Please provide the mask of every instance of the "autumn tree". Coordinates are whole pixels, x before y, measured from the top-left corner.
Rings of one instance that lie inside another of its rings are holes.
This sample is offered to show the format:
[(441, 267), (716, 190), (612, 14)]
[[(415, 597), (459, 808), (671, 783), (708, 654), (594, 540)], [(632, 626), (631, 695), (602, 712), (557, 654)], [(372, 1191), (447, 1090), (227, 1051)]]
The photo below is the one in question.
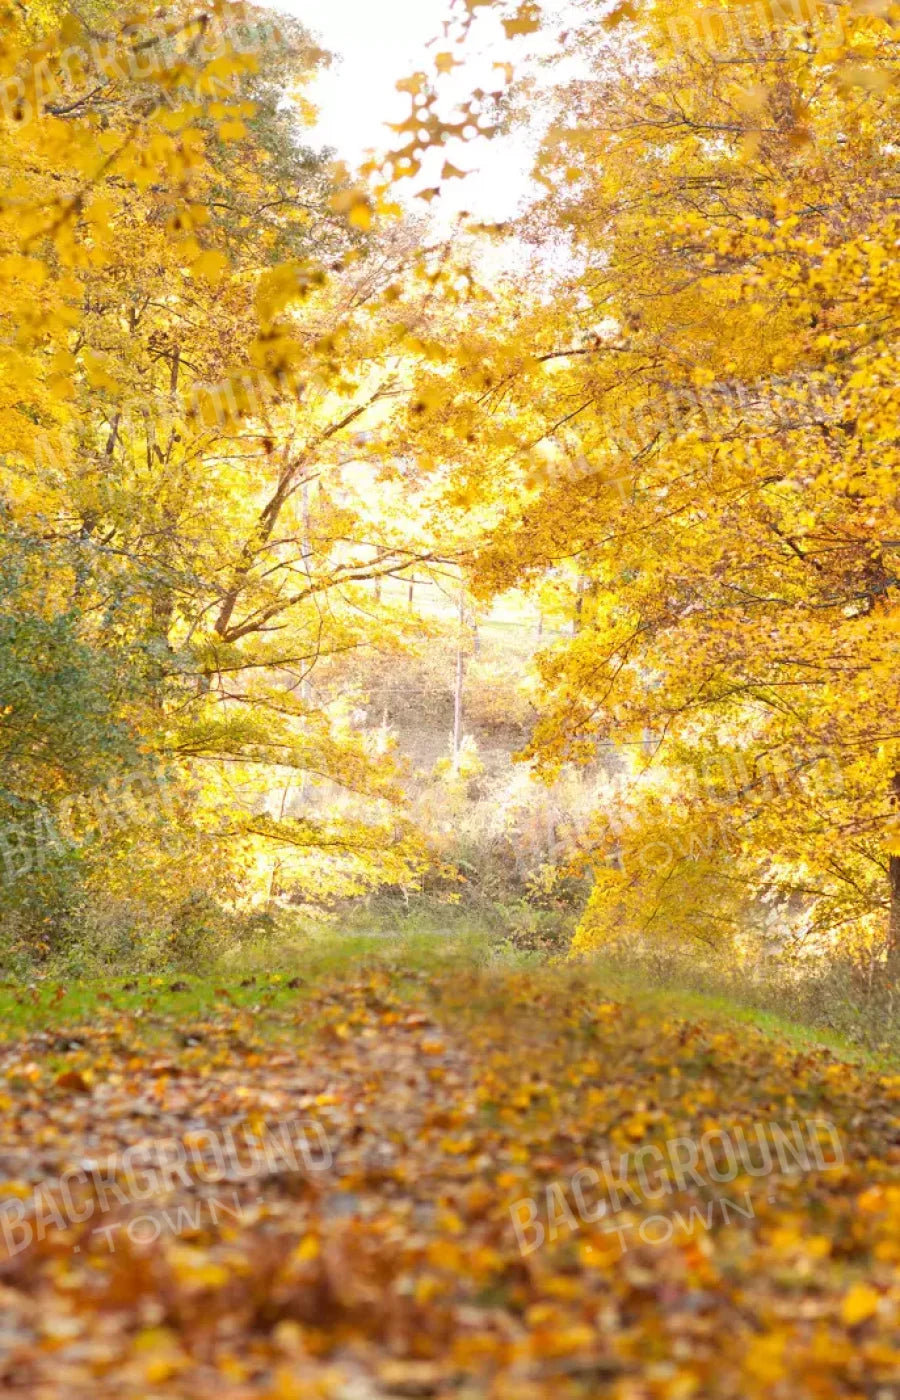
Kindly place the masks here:
[(550, 569), (567, 569), (580, 594), (580, 624), (540, 662), (546, 702), (531, 750), (550, 775), (566, 760), (590, 762), (602, 740), (639, 755), (625, 805), (597, 822), (598, 881), (579, 941), (582, 947), (621, 925), (719, 938), (743, 930), (764, 899), (805, 915), (798, 926), (825, 934), (900, 937), (896, 789), (897, 464), (895, 368), (899, 311), (892, 250), (898, 227), (891, 138), (896, 116), (891, 23), (882, 13), (835, 6), (822, 13), (728, 7), (704, 28), (688, 8), (620, 6), (609, 17), (589, 7), (566, 41), (589, 76), (562, 82), (536, 173), (546, 192), (527, 222), (544, 293), (524, 301), (521, 282), (502, 293), (457, 347), (461, 371), (446, 397), (446, 420), (461, 442), (456, 491), (497, 503), (505, 518), (479, 554), (483, 590), (539, 581)]
[[(16, 609), (70, 620), (74, 644), (130, 678), (115, 715), (120, 728), (184, 790), (178, 839), (164, 851), (128, 842), (120, 879), (179, 894), (187, 863), (227, 894), (265, 890), (266, 849), (293, 850), (301, 861), (295, 877), (318, 889), (404, 876), (417, 857), (393, 760), (351, 726), (352, 695), (309, 686), (309, 672), (359, 647), (397, 645), (397, 620), (371, 614), (370, 581), (430, 560), (434, 544), (389, 519), (374, 525), (341, 477), (353, 456), (366, 458), (370, 478), (394, 471), (384, 423), (403, 391), (404, 338), (416, 317), (394, 311), (399, 284), (414, 294), (421, 251), (415, 232), (372, 246), (365, 236), (371, 207), (302, 141), (303, 84), (323, 57), (296, 25), (274, 30), (270, 13), (230, 6), (131, 18), (123, 28), (99, 5), (84, 24), (47, 8), (40, 26), (17, 16), (4, 52), (4, 219), (7, 351), (3, 494), (15, 552), (23, 538), (42, 567), (40, 605), (34, 571), (20, 571)], [(50, 806), (78, 776), (51, 764), (31, 774), (21, 802)], [(292, 775), (302, 776), (305, 810), (292, 813), (287, 790)], [(104, 851), (94, 870), (109, 883), (113, 852)], [(280, 94), (294, 83), (294, 116), (286, 116)], [(328, 800), (313, 804), (308, 783), (323, 785)]]

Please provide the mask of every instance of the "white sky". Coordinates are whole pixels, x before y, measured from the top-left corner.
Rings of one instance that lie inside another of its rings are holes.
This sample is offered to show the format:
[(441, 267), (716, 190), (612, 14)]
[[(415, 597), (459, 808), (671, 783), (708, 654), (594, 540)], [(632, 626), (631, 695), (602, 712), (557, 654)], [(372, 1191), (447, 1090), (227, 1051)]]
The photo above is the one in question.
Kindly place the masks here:
[[(360, 163), (370, 149), (382, 150), (395, 137), (384, 125), (407, 116), (409, 96), (396, 92), (395, 82), (419, 69), (434, 74), (434, 55), (447, 45), (425, 48), (428, 41), (440, 35), (449, 11), (449, 0), (272, 0), (276, 8), (294, 14), (340, 60), (307, 92), (321, 112), (315, 135), (324, 144), (331, 145), (352, 168)], [(448, 181), (440, 201), (444, 215), (465, 208), (483, 220), (500, 220), (512, 215), (528, 190), (534, 140), (521, 135), (456, 145), (435, 159), (438, 172), (445, 156), (462, 169), (475, 171), (466, 181)], [(466, 47), (467, 65), (455, 74), (459, 91), (466, 94), (479, 84), (488, 89), (500, 85), (490, 63), (514, 59), (515, 53), (489, 15), (481, 19)], [(426, 178), (402, 184), (413, 189), (438, 183), (436, 170), (426, 166)]]

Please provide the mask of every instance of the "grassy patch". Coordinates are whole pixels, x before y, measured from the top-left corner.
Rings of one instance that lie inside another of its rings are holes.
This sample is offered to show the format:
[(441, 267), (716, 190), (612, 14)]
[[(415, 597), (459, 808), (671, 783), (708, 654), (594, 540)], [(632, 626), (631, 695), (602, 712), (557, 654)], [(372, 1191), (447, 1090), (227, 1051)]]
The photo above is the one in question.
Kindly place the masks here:
[(223, 1018), (248, 1017), (261, 1032), (273, 1034), (286, 1027), (293, 1027), (304, 1004), (332, 982), (345, 980), (374, 968), (390, 969), (400, 987), (426, 974), (487, 965), (493, 954), (489, 938), (470, 929), (444, 935), (413, 930), (389, 936), (377, 932), (344, 934), (329, 930), (290, 938), (274, 947), (267, 944), (245, 948), (203, 976), (170, 969), (163, 975), (64, 977), (52, 974), (23, 984), (7, 982), (0, 987), (0, 1039), (6, 1041), (47, 1029), (93, 1025), (111, 1026), (123, 1019), (137, 1023), (146, 1037), (163, 1039), (200, 1023)]
[(875, 1067), (896, 1067), (900, 1062), (900, 1024), (895, 1013), (850, 1000), (843, 983), (825, 966), (811, 970), (806, 980), (794, 981), (776, 968), (766, 979), (740, 976), (686, 959), (637, 960), (625, 954), (600, 955), (585, 964), (586, 974), (613, 995), (619, 995), (639, 1005), (662, 1008), (669, 1013), (752, 1026), (801, 1050), (828, 1048), (845, 1059)]
[[(399, 996), (416, 995), (422, 981), (446, 992), (448, 973), (464, 980), (467, 990), (456, 1010), (461, 1019), (502, 1013), (504, 975), (512, 971), (531, 972), (542, 986), (590, 992), (598, 1004), (612, 998), (651, 1013), (751, 1028), (801, 1052), (826, 1048), (844, 1060), (875, 1068), (891, 1068), (900, 1063), (900, 1043), (893, 1040), (891, 1024), (881, 1023), (884, 1043), (876, 1045), (760, 1001), (759, 988), (750, 985), (744, 995), (735, 986), (697, 985), (705, 974), (694, 966), (692, 981), (680, 978), (676, 967), (650, 969), (618, 955), (571, 963), (557, 956), (552, 962), (476, 926), (464, 914), (449, 918), (442, 929), (429, 911), (392, 928), (375, 919), (367, 929), (338, 930), (332, 926), (303, 927), (273, 943), (267, 940), (239, 948), (202, 976), (169, 969), (158, 975), (68, 977), (55, 975), (0, 987), (0, 1039), (7, 1041), (43, 1030), (101, 1025), (113, 1031), (119, 1021), (134, 1026), (148, 1042), (183, 1038), (194, 1027), (213, 1022), (245, 1023), (266, 1039), (296, 1034), (323, 989), (380, 970), (389, 974)], [(789, 990), (779, 991), (783, 1005), (790, 1002)], [(339, 1014), (339, 996), (330, 1009)]]
[(897, 1065), (899, 1056), (889, 1047), (880, 1053), (860, 1046), (841, 1034), (814, 1024), (809, 1024), (717, 992), (706, 992), (670, 984), (649, 986), (635, 973), (629, 974), (618, 967), (606, 968), (601, 961), (591, 974), (612, 994), (645, 1008), (657, 1007), (682, 1017), (749, 1025), (776, 1039), (794, 1045), (800, 1050), (827, 1048), (846, 1059), (875, 1067)]

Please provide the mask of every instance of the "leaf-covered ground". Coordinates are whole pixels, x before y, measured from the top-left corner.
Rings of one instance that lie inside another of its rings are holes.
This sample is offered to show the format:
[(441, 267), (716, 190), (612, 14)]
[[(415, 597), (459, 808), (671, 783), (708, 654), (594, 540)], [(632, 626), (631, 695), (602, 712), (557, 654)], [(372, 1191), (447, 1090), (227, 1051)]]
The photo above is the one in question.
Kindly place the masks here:
[[(0, 1057), (0, 1199), (24, 1201), (34, 1239), (8, 1253), (0, 1236), (0, 1388), (13, 1395), (369, 1400), (387, 1396), (656, 1398), (900, 1397), (900, 1076), (844, 1064), (829, 1050), (798, 1051), (744, 1027), (697, 1024), (610, 999), (580, 972), (396, 971), (376, 963), (317, 986), (281, 978), (184, 997), (185, 988), (124, 989), (80, 1016), (71, 991), (46, 992), (45, 1030), (10, 1026)], [(617, 1219), (566, 1220), (574, 1174), (602, 1159), (710, 1131), (828, 1119), (840, 1135), (844, 1166), (696, 1185), (657, 1201), (626, 1198)], [(236, 1180), (176, 1179), (154, 1200), (119, 1199), (108, 1185), (102, 1210), (93, 1166), (137, 1144), (173, 1140), (191, 1147), (208, 1130), (249, 1141), (299, 1117), (320, 1123), (333, 1153), (331, 1165), (235, 1174)], [(81, 1223), (34, 1216), (34, 1188), (67, 1172)], [(523, 1256), (509, 1209), (522, 1197), (534, 1198), (547, 1240)], [(200, 1206), (234, 1195), (239, 1208), (222, 1214)], [(719, 1207), (749, 1194), (753, 1209), (737, 1215)], [(548, 1187), (558, 1229), (547, 1215)]]

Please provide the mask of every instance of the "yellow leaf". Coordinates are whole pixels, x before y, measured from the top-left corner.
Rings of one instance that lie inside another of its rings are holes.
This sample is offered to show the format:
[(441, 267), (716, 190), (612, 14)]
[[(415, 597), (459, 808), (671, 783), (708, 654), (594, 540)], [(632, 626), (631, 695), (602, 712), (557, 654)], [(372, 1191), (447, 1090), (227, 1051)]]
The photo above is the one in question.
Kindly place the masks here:
[(231, 1275), (229, 1270), (222, 1264), (207, 1257), (201, 1249), (181, 1244), (172, 1246), (168, 1257), (174, 1274), (181, 1284), (192, 1291), (200, 1291), (222, 1287), (229, 1282)]
[(82, 352), (82, 360), (88, 382), (94, 389), (115, 391), (118, 386), (116, 380), (107, 367), (109, 363), (109, 356), (94, 351), (87, 347)]
[(634, 20), (636, 16), (636, 9), (631, 0), (623, 0), (610, 11), (602, 21), (605, 27), (612, 29), (618, 27), (624, 20)]
[(365, 231), (370, 229), (372, 221), (372, 214), (371, 207), (367, 201), (359, 201), (353, 205), (348, 214), (348, 222), (353, 226)]
[(844, 1298), (841, 1307), (841, 1319), (848, 1326), (855, 1326), (865, 1321), (876, 1313), (880, 1300), (879, 1294), (870, 1286), (862, 1283), (853, 1286)]
[(33, 286), (41, 286), (45, 281), (49, 272), (46, 265), (38, 259), (17, 254), (10, 254), (0, 259), (0, 279), (18, 283), (23, 283)]
[(739, 110), (749, 114), (756, 115), (763, 111), (766, 105), (768, 97), (768, 88), (762, 84), (753, 84), (746, 88), (740, 89), (735, 93), (734, 101)]
[(773, 1385), (783, 1377), (785, 1371), (784, 1354), (787, 1339), (783, 1332), (775, 1332), (753, 1338), (747, 1348), (744, 1359), (744, 1368), (751, 1377), (767, 1386)]
[(247, 126), (241, 121), (236, 119), (221, 123), (218, 128), (218, 136), (224, 141), (230, 141), (239, 140), (247, 135)]
[(221, 252), (214, 250), (209, 250), (202, 253), (192, 266), (192, 270), (195, 276), (202, 278), (213, 286), (218, 285), (229, 266), (228, 259)]
[(311, 1262), (318, 1258), (320, 1251), (320, 1243), (317, 1236), (311, 1234), (305, 1236), (295, 1248), (292, 1255), (293, 1262), (301, 1264)]
[(892, 86), (892, 74), (887, 69), (849, 63), (844, 63), (840, 69), (841, 82), (850, 87), (859, 87), (867, 91), (878, 92), (885, 92)]
[(365, 190), (358, 188), (339, 192), (331, 199), (331, 207), (334, 211), (345, 215), (352, 226), (367, 230), (371, 227), (372, 217), (372, 203)]
[(507, 39), (518, 35), (525, 35), (535, 32), (540, 29), (541, 13), (539, 6), (532, 0), (524, 0), (513, 19), (503, 21), (503, 25)]

